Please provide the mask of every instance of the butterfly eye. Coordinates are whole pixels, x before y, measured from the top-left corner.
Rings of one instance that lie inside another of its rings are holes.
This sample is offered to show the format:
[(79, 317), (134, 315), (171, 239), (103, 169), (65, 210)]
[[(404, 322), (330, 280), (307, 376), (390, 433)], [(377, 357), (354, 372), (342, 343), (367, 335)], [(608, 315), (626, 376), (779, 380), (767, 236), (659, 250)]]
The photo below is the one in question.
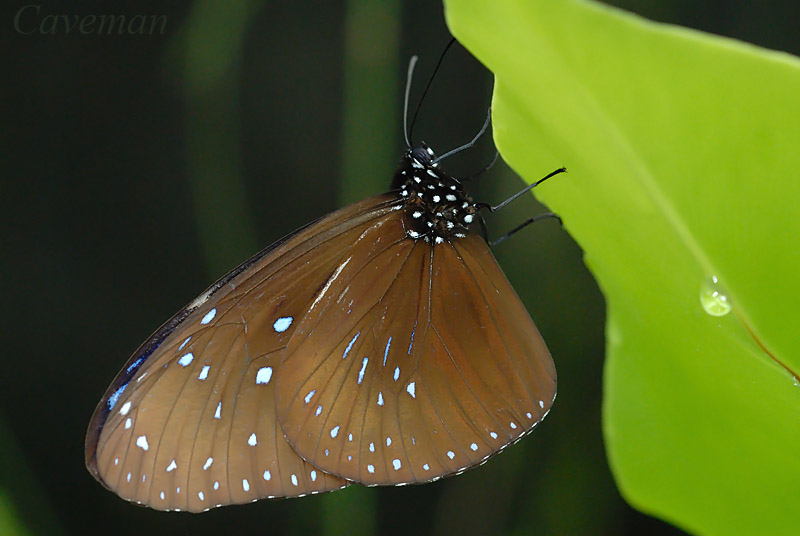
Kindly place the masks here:
[(415, 160), (424, 166), (430, 165), (434, 157), (434, 154), (432, 150), (423, 146), (424, 147), (416, 147), (410, 150), (411, 158)]

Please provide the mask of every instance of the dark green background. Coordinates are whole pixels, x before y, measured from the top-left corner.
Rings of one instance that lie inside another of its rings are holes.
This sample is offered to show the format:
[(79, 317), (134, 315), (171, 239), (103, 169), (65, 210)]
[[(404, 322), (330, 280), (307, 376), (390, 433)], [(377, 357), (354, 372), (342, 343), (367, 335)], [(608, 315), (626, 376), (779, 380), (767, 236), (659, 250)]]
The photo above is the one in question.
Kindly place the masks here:
[[(440, 4), (416, 0), (391, 7), (391, 3), (251, 2), (238, 20), (204, 2), (96, 2), (40, 4), (40, 15), (158, 14), (168, 17), (165, 35), (21, 34), (14, 29), (14, 15), (26, 2), (5, 2), (0, 12), (2, 46), (0, 200), (3, 217), (0, 305), (3, 354), (0, 387), (0, 500), (12, 506), (32, 533), (160, 534), (164, 532), (298, 534), (324, 531), (329, 534), (534, 534), (672, 534), (680, 531), (634, 511), (619, 497), (605, 462), (600, 425), (604, 300), (581, 260), (580, 249), (552, 222), (537, 224), (496, 248), (496, 255), (545, 336), (559, 371), (559, 396), (551, 414), (535, 433), (478, 469), (430, 485), (379, 489), (352, 488), (338, 494), (217, 509), (201, 516), (159, 513), (123, 502), (97, 484), (83, 467), (84, 429), (101, 394), (133, 350), (151, 331), (228, 269), (295, 228), (358, 197), (385, 189), (402, 150), (402, 91), (407, 59), (414, 53), (421, 55), (415, 87), (417, 97), (448, 37)], [(798, 54), (800, 9), (796, 2), (628, 0), (617, 4), (657, 20), (682, 24)], [(491, 98), (491, 76), (460, 47), (447, 57), (414, 131), (441, 153), (469, 139), (481, 125)], [(472, 184), (475, 199), (498, 202), (523, 186), (502, 163)], [(543, 209), (526, 197), (488, 221), (494, 237)], [(475, 149), (448, 160), (445, 167), (456, 175), (470, 174), (490, 160), (493, 150), (488, 136)], [(232, 43), (227, 68), (213, 70)], [(348, 17), (364, 8), (369, 16)]]

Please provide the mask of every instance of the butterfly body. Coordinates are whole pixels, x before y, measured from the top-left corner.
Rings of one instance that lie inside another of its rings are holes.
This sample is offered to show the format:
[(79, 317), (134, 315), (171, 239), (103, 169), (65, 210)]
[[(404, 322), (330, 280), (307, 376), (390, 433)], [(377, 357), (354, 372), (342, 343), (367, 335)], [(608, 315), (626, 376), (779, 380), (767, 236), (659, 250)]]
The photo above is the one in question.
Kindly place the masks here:
[(94, 414), (86, 438), (86, 466), (98, 480), (123, 498), (159, 509), (201, 511), (217, 505), (247, 502), (264, 497), (290, 497), (338, 489), (354, 482), (366, 485), (396, 485), (431, 481), (475, 466), (526, 434), (547, 414), (556, 394), (555, 368), (542, 338), (480, 235), (471, 230), (479, 212), (459, 181), (440, 169), (432, 151), (424, 145), (407, 150), (395, 176), (392, 190), (341, 209), (293, 233), (234, 269), (167, 322), (137, 350), (106, 392)]
[(419, 147), (408, 151), (395, 176), (393, 186), (397, 187), (404, 202), (406, 214), (407, 237), (414, 239), (420, 239), (437, 244), (448, 240), (465, 237), (471, 224), (475, 219), (478, 209), (467, 194), (458, 180), (438, 168), (433, 151), (423, 144)]

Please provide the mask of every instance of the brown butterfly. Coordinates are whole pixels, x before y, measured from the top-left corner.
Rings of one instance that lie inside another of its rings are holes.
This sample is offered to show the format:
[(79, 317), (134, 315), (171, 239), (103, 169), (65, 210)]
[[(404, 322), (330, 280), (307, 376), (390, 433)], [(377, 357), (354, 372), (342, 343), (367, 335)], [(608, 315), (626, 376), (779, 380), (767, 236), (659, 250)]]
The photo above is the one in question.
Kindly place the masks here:
[(433, 151), (423, 144), (413, 147), (407, 148), (389, 191), (345, 207), (290, 234), (228, 273), (158, 329), (133, 355), (106, 392), (93, 415), (86, 438), (86, 465), (95, 478), (122, 498), (160, 510), (204, 511), (212, 507), (272, 497), (295, 497), (343, 488), (349, 484), (392, 485), (427, 482), (474, 467), (533, 429), (548, 412), (556, 395), (556, 371), (546, 345), (480, 233), (474, 232), (482, 208), (499, 208), (473, 202), (458, 180), (442, 170)]

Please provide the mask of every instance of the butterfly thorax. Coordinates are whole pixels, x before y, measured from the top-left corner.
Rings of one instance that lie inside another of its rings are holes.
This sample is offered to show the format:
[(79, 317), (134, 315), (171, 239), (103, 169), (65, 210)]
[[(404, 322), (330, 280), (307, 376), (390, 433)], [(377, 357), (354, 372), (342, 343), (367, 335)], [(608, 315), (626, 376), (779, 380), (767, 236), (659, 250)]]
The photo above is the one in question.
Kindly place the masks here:
[(406, 151), (394, 178), (393, 187), (400, 190), (400, 195), (404, 201), (406, 233), (409, 238), (420, 239), (436, 244), (467, 236), (470, 225), (476, 220), (477, 206), (467, 194), (459, 181), (439, 168), (433, 151), (424, 144)]

